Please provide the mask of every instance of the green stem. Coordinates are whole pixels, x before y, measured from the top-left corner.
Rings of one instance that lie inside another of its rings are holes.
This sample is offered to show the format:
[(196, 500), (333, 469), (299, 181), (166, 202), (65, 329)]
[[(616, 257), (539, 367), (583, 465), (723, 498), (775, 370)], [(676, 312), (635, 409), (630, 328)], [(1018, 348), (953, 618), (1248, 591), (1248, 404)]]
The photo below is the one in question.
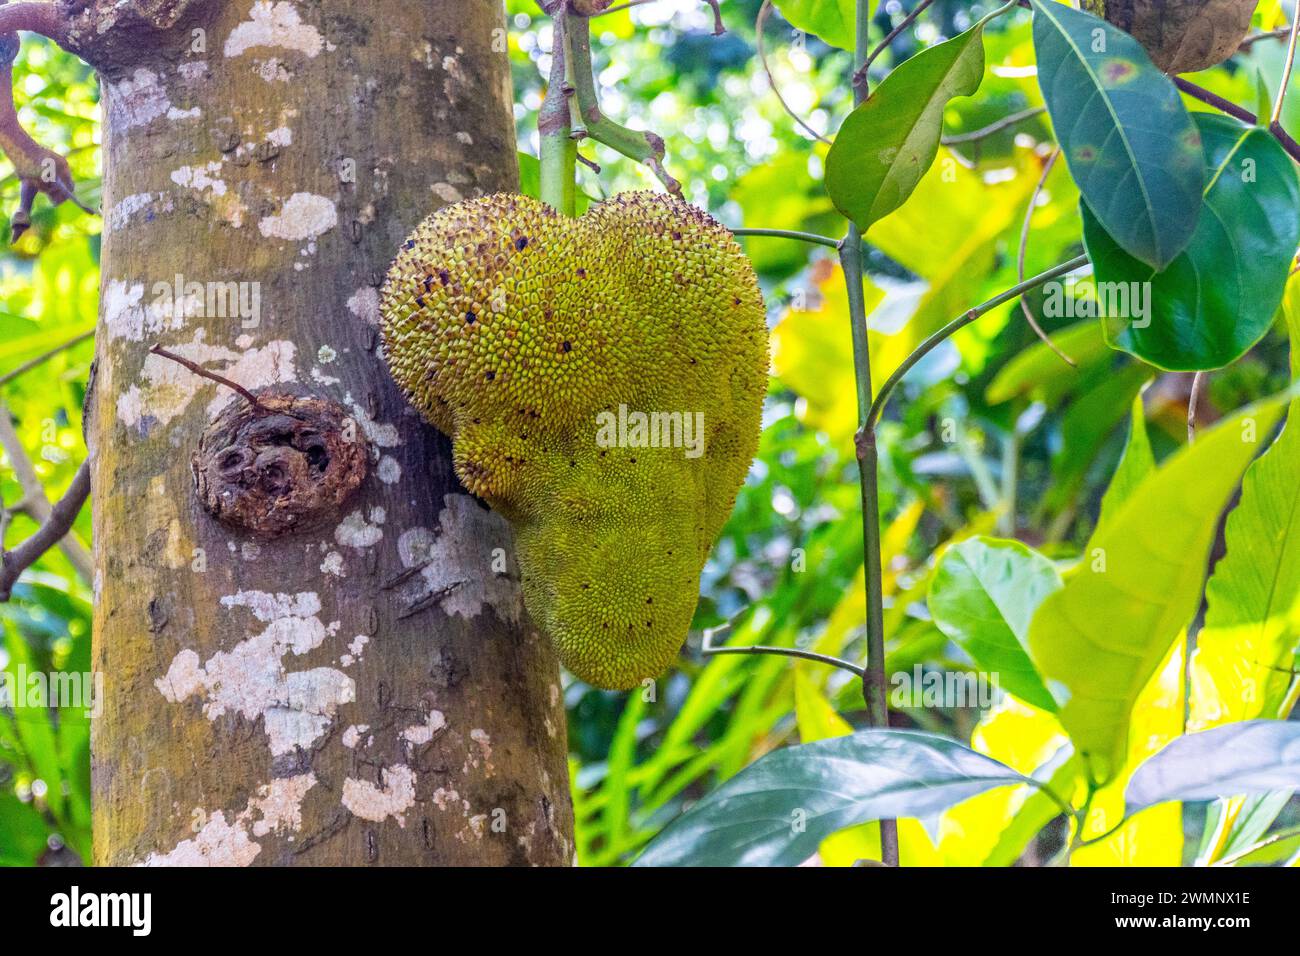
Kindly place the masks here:
[(931, 351), (957, 331), (976, 320), (993, 309), (1047, 282), (1080, 268), (1088, 263), (1087, 255), (1081, 255), (1024, 281), (971, 309), (927, 338), (902, 362), (881, 387), (872, 404), (866, 423), (872, 430), (878, 424), (884, 408), (896, 387), (910, 370)]
[(838, 250), (843, 246), (842, 241), (828, 237), (810, 233), (788, 230), (764, 228), (740, 228), (731, 230), (736, 237), (768, 237), (789, 239), (822, 246)]
[(566, 48), (571, 67), (570, 72), (573, 94), (576, 99), (576, 113), (582, 126), (579, 138), (588, 137), (651, 169), (671, 194), (681, 197), (681, 186), (666, 170), (663, 164), (666, 148), (663, 139), (653, 132), (632, 130), (610, 119), (602, 113), (595, 83), (590, 42), (590, 28), (587, 18), (569, 13), (565, 22)]
[[(855, 450), (859, 465), (866, 593), (867, 662), (863, 672), (863, 692), (870, 727), (888, 727), (887, 682), (883, 625), (883, 589), (881, 529), (878, 475), (878, 453), (875, 431), (869, 420), (872, 397), (871, 364), (862, 267), (863, 237), (856, 223), (850, 222), (846, 238), (839, 248), (839, 257), (847, 288), (852, 337), (860, 428), (855, 438)], [(852, 79), (863, 66), (869, 51), (870, 0), (856, 0), (856, 44)], [(896, 819), (882, 819), (879, 824), (882, 863), (899, 866), (899, 845)], [(861, 104), (869, 94), (865, 80), (854, 86), (854, 103)]]
[(564, 215), (573, 217), (576, 213), (576, 179), (577, 145), (572, 136), (572, 130), (568, 88), (566, 79), (567, 65), (565, 17), (562, 12), (555, 16), (552, 64), (546, 96), (539, 113), (540, 155), (540, 190), (542, 200)]

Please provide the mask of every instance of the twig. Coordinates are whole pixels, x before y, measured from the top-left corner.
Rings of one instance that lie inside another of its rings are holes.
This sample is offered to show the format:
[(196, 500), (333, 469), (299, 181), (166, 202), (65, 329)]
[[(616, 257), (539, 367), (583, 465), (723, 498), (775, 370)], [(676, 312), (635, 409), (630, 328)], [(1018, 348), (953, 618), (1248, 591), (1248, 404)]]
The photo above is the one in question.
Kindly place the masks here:
[(789, 230), (762, 228), (738, 228), (731, 230), (732, 234), (738, 237), (764, 237), (783, 238), (826, 247), (839, 250), (844, 242), (828, 237), (811, 233)]
[(1217, 866), (1231, 866), (1255, 853), (1275, 844), (1300, 836), (1300, 826), (1294, 826), (1274, 832), (1266, 838), (1255, 844), (1213, 863)]
[(1291, 27), (1287, 26), (1249, 36), (1242, 40), (1238, 48), (1239, 52), (1247, 51), (1255, 44), (1261, 41), (1271, 39), (1278, 39), (1287, 37), (1291, 31)]
[(65, 351), (94, 336), (95, 332), (91, 329), (34, 358), (12, 370), (0, 376), (0, 387), (39, 366)]
[(1300, 34), (1300, 10), (1296, 10), (1298, 15), (1293, 17), (1282, 75), (1270, 118), (1270, 127), (1278, 125), (1280, 120), (1296, 54), (1297, 39)]
[(570, 14), (565, 17), (564, 35), (566, 56), (571, 60), (571, 77), (581, 118), (586, 124), (585, 135), (650, 168), (670, 193), (681, 199), (682, 191), (680, 183), (667, 172), (663, 164), (666, 151), (664, 140), (653, 132), (632, 130), (619, 124), (605, 116), (601, 110), (595, 82), (590, 43), (590, 28), (587, 18)]
[(852, 79), (852, 84), (855, 89), (866, 89), (869, 68), (880, 55), (932, 4), (934, 0), (922, 0), (895, 28), (893, 28), (884, 38), (870, 53), (860, 67), (856, 70)]
[(34, 31), (60, 42), (65, 38), (65, 21), (58, 4), (26, 2), (0, 6), (0, 151), (9, 159), (20, 182), (19, 206), (11, 216), (11, 243), (17, 241), (30, 227), (32, 206), (37, 195), (44, 192), (55, 206), (69, 200), (90, 215), (96, 213), (76, 197), (75, 186), (66, 158), (40, 145), (28, 134), (19, 121), (14, 101), (12, 67), (20, 47), (16, 30)]
[(1196, 439), (1198, 412), (1198, 407), (1201, 401), (1208, 378), (1207, 371), (1197, 371), (1193, 377), (1188, 406), (1187, 427), (1189, 444), (1193, 443)]
[(978, 141), (993, 135), (1019, 123), (1044, 113), (1047, 108), (1039, 106), (1027, 109), (1007, 116), (989, 125), (967, 133), (946, 136), (941, 139), (942, 145), (949, 146)]
[[(629, 0), (631, 1), (599, 11), (591, 15), (592, 18), (620, 12), (652, 2), (655, 0)], [(712, 8), (715, 22), (714, 35), (719, 36), (725, 34), (726, 30), (723, 20), (720, 5), (720, 0), (702, 0)]]
[(1087, 255), (1081, 255), (1027, 280), (971, 309), (930, 336), (907, 357), (881, 387), (871, 407), (868, 423), (873, 429), (878, 422), (889, 399), (896, 387), (910, 370), (931, 351), (957, 331), (974, 321), (993, 309), (1030, 290), (1088, 264)]
[(164, 348), (160, 345), (156, 344), (149, 349), (150, 353), (155, 354), (173, 361), (199, 376), (225, 386), (236, 392), (256, 408), (263, 412), (267, 412), (271, 410), (245, 387), (219, 374), (206, 369), (194, 362)]
[(90, 469), (88, 460), (82, 463), (64, 496), (51, 509), (48, 518), (36, 532), (13, 551), (4, 551), (0, 563), (0, 602), (9, 601), (14, 585), (25, 570), (68, 535), (90, 491)]
[(760, 63), (767, 77), (771, 89), (787, 114), (801, 127), (817, 140), (828, 145), (831, 141), (808, 124), (788, 103), (783, 96), (768, 63), (764, 39), (764, 28), (773, 8), (772, 0), (764, 0), (756, 20), (756, 48)]
[[(1048, 178), (1061, 153), (1061, 149), (1057, 147), (1046, 161), (1039, 179), (1030, 198), (1022, 226), (1017, 259), (1017, 278), (1019, 282), (1025, 282), (1025, 265), (1028, 240), (1030, 233), (1033, 213)], [(1038, 323), (1025, 298), (1020, 296), (1020, 308), (1029, 325), (1042, 342), (1072, 368), (1077, 368), (1077, 363), (1056, 345)]]
[[(1255, 114), (1228, 100), (1181, 77), (1173, 77), (1175, 85), (1186, 94), (1250, 125), (1256, 125), (1259, 121)], [(1272, 122), (1267, 129), (1278, 141), (1295, 162), (1300, 163), (1300, 144), (1286, 132), (1279, 122)]]
[(760, 655), (777, 655), (813, 661), (850, 672), (860, 679), (864, 677), (862, 668), (848, 661), (835, 657), (801, 649), (761, 645), (739, 646), (717, 646), (712, 643), (714, 638), (724, 636), (731, 630), (731, 623), (703, 631), (701, 649), (704, 656), (731, 654)]
[[(22, 513), (38, 524), (43, 524), (49, 520), (51, 506), (42, 483), (13, 425), (8, 408), (0, 401), (0, 446), (8, 456), (11, 467), (23, 492), (23, 499), (17, 504), (6, 510), (11, 513)], [(79, 575), (88, 583), (93, 579), (93, 561), (89, 551), (75, 535), (69, 534), (59, 541), (60, 548)], [(3, 537), (0, 535), (0, 551), (3, 551)]]

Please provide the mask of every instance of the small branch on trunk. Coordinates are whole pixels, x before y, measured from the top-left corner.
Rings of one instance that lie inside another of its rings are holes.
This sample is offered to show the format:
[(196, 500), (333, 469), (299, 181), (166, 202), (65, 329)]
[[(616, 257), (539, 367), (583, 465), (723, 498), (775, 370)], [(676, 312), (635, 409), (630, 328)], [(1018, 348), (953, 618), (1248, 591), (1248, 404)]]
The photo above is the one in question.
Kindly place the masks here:
[(225, 386), (236, 392), (256, 408), (263, 412), (270, 411), (251, 391), (227, 378), (202, 367), (196, 363), (166, 349), (156, 343), (150, 348), (150, 352), (173, 361), (199, 376)]
[(23, 572), (59, 543), (68, 535), (90, 492), (90, 469), (88, 460), (83, 462), (64, 496), (51, 509), (48, 517), (39, 530), (13, 551), (3, 551), (0, 557), (0, 603), (10, 600), (13, 587)]

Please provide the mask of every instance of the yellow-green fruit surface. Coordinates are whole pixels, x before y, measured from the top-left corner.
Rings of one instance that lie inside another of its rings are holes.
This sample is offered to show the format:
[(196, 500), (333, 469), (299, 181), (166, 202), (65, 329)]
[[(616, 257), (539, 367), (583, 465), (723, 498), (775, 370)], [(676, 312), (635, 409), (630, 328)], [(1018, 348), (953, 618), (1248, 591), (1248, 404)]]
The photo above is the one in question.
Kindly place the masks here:
[[(417, 409), (453, 439), (455, 468), (462, 482), (506, 517), (515, 528), (525, 603), (572, 673), (597, 686), (623, 690), (662, 673), (679, 654), (698, 600), (699, 575), (757, 450), (768, 367), (768, 337), (762, 298), (753, 270), (730, 233), (697, 207), (651, 192), (617, 195), (574, 220), (529, 197), (500, 194), (447, 206), (426, 220), (408, 239), (389, 272), (381, 303), (386, 358), (393, 376)], [(659, 448), (641, 445), (637, 412), (678, 427), (661, 429)], [(701, 454), (688, 447), (681, 425), (703, 416)], [(618, 440), (619, 411), (630, 429)]]

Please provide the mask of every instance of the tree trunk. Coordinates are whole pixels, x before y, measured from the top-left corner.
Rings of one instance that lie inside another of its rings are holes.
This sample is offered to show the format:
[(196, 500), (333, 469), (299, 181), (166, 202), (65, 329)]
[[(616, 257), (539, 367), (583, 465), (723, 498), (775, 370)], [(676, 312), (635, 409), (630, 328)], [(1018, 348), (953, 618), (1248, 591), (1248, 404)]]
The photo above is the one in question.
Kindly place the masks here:
[[(229, 0), (160, 42), (117, 42), (114, 62), (100, 62), (105, 104), (103, 283), (97, 362), (88, 426), (95, 478), (95, 669), (105, 675), (104, 711), (93, 730), (94, 846), (98, 864), (523, 864), (562, 865), (572, 861), (572, 812), (567, 788), (565, 716), (555, 655), (523, 613), (508, 526), (457, 486), (448, 441), (421, 422), (394, 389), (377, 351), (378, 285), (406, 233), (439, 204), (518, 186), (502, 4), (456, 0)], [(257, 404), (149, 348), (156, 344), (257, 394)]]

